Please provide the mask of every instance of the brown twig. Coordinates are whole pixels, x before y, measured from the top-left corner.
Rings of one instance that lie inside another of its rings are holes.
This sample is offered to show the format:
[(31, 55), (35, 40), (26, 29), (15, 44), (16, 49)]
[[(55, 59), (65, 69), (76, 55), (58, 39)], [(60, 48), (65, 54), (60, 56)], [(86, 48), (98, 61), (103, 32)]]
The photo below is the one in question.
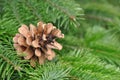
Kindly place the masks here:
[(49, 0), (46, 0), (47, 2), (51, 4), (51, 5), (55, 7), (59, 10), (61, 11), (69, 17), (70, 19), (75, 20), (75, 16), (70, 14), (71, 13), (67, 12), (68, 11), (64, 9), (56, 4)]
[(113, 22), (111, 18), (104, 17), (100, 16), (98, 16), (86, 14), (84, 17), (90, 19), (94, 19), (100, 21), (101, 20), (102, 21), (109, 22)]

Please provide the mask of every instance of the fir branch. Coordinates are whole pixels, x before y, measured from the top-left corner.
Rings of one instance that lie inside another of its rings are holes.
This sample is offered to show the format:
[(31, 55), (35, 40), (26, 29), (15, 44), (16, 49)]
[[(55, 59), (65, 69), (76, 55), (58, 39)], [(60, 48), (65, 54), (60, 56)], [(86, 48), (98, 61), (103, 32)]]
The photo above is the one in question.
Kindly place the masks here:
[[(71, 1), (67, 0), (59, 1), (54, 0), (50, 1), (51, 0), (46, 0), (52, 7), (54, 9), (58, 12), (59, 12), (61, 13), (57, 16), (60, 16), (62, 14), (63, 15), (64, 13), (64, 16), (59, 17), (57, 21), (58, 25), (58, 27), (66, 26), (64, 28), (64, 29), (69, 30), (71, 29), (68, 27), (68, 25), (76, 27), (79, 27), (80, 24), (79, 23), (80, 20), (84, 18), (80, 18), (83, 16), (83, 11), (81, 7), (80, 9), (80, 5), (76, 3), (72, 0)], [(67, 4), (68, 1), (70, 3)], [(62, 3), (63, 2), (64, 2), (66, 3)], [(65, 6), (67, 7), (62, 7)], [(59, 20), (60, 17), (60, 22)], [(72, 8), (71, 6), (72, 4)]]
[(18, 12), (17, 7), (15, 4), (10, 4), (10, 5), (12, 9), (13, 14), (20, 25), (21, 23), (22, 25), (22, 22), (20, 18), (20, 16)]
[[(74, 69), (69, 73), (72, 75), (76, 75), (74, 76), (78, 78), (78, 80), (80, 79), (84, 80), (95, 79), (101, 80), (104, 79), (108, 80), (119, 79), (120, 70), (118, 69), (117, 71), (116, 66), (108, 64), (100, 59), (96, 56), (90, 53), (89, 50), (84, 49), (83, 51), (76, 51), (78, 52), (70, 51), (72, 52), (63, 56), (65, 57), (62, 57), (62, 60), (66, 61), (70, 66), (70, 64), (72, 65)], [(73, 56), (74, 54), (74, 58)], [(112, 69), (112, 73), (111, 72)], [(114, 71), (115, 69), (115, 73)], [(107, 75), (107, 79), (106, 77)], [(75, 56), (76, 55), (78, 56)], [(95, 57), (92, 57), (93, 56)], [(112, 75), (112, 78), (111, 76)]]
[[(85, 4), (84, 7), (85, 10), (91, 10), (91, 12), (98, 11), (96, 12), (101, 12), (98, 14), (103, 13), (105, 13), (102, 15), (110, 16), (112, 16), (109, 14), (114, 14), (112, 15), (120, 17), (120, 15), (118, 11), (119, 11), (119, 7), (117, 7), (107, 3), (104, 3), (100, 4), (96, 2), (90, 4), (89, 3)], [(108, 15), (106, 15), (106, 14), (107, 14)]]
[(38, 17), (39, 22), (41, 20), (41, 16), (39, 12), (38, 11), (37, 9), (36, 11), (37, 8), (31, 4), (32, 3), (28, 0), (25, 1), (23, 0), (23, 4), (24, 2), (25, 4), (28, 8), (32, 14), (36, 16), (37, 19)]
[(88, 14), (87, 13), (84, 17), (87, 19), (94, 19), (99, 21), (100, 20), (106, 22), (114, 23), (112, 22), (114, 21), (110, 18), (99, 16), (92, 15)]
[[(10, 12), (11, 14), (9, 15), (13, 15), (12, 16), (8, 16), (12, 18), (13, 17), (16, 21), (18, 24), (22, 24), (22, 21), (19, 14), (17, 4), (18, 4), (17, 1), (13, 1), (10, 3), (9, 4), (10, 1), (5, 1), (6, 6), (7, 5), (6, 9), (4, 6), (4, 9), (5, 13), (7, 9), (9, 14)], [(11, 8), (11, 10), (8, 9)]]
[(75, 16), (71, 14), (70, 15), (70, 11), (69, 13), (68, 11), (64, 9), (60, 6), (53, 2), (49, 0), (46, 0), (47, 2), (51, 4), (54, 8), (56, 8), (68, 16), (70, 19), (75, 20)]
[(21, 69), (21, 67), (13, 63), (10, 59), (6, 57), (2, 54), (0, 54), (0, 57), (9, 64), (13, 66), (15, 70), (16, 70), (20, 71)]
[(64, 68), (65, 64), (63, 62), (63, 64), (59, 62), (58, 63), (54, 64), (56, 63), (48, 63), (44, 65), (40, 65), (42, 66), (38, 65), (38, 67), (34, 69), (33, 68), (29, 69), (26, 69), (26, 74), (25, 74), (27, 77), (27, 79), (37, 80), (41, 79), (39, 80), (55, 80), (53, 79), (58, 80), (64, 80), (65, 78), (65, 80), (69, 78), (68, 75), (69, 72), (71, 68), (67, 67), (68, 68)]

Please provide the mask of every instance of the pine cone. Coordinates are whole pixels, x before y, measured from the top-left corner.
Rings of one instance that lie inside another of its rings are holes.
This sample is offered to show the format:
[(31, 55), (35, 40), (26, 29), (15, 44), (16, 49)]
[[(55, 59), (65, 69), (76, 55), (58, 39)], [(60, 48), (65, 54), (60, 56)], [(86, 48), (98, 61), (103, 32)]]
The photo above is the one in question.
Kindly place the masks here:
[(40, 64), (43, 64), (46, 59), (48, 60), (52, 60), (55, 56), (55, 52), (51, 49), (56, 49), (60, 50), (62, 49), (62, 45), (55, 41), (56, 38), (64, 38), (64, 34), (60, 33), (62, 32), (50, 23), (46, 24), (42, 22), (39, 22), (37, 25), (37, 27), (31, 24), (30, 25), (28, 28), (26, 25), (22, 25), (18, 30), (20, 32), (16, 34), (14, 38), (13, 36), (14, 47), (17, 51), (17, 53), (18, 55), (25, 54), (24, 59), (28, 59), (30, 60), (30, 64), (33, 66), (35, 66), (35, 61), (37, 61), (38, 60)]

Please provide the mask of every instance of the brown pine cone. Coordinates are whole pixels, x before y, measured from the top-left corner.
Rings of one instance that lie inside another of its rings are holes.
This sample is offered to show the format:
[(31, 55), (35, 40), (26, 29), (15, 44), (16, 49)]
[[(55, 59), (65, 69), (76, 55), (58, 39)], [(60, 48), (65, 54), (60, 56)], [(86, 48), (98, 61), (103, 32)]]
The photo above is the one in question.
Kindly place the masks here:
[(50, 23), (46, 24), (42, 22), (38, 22), (37, 27), (31, 24), (30, 25), (28, 28), (26, 25), (22, 25), (18, 30), (20, 32), (16, 34), (15, 37), (13, 37), (14, 46), (17, 51), (18, 55), (25, 54), (24, 59), (30, 59), (30, 64), (33, 66), (35, 66), (35, 61), (37, 61), (38, 60), (40, 64), (43, 64), (46, 59), (51, 60), (55, 57), (55, 52), (51, 49), (56, 49), (60, 50), (62, 49), (62, 45), (55, 41), (56, 38), (64, 38), (64, 34), (60, 33), (62, 32)]

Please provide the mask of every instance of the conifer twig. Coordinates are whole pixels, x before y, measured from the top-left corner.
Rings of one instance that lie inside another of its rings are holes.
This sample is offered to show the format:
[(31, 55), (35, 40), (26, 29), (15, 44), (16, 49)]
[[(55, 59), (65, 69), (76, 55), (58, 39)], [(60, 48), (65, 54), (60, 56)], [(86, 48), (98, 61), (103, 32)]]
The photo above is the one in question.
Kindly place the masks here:
[(64, 9), (56, 4), (49, 0), (46, 0), (47, 2), (51, 4), (51, 5), (59, 10), (68, 16), (70, 19), (75, 20), (75, 16), (70, 14), (71, 13), (67, 12), (68, 11)]
[(113, 22), (112, 19), (105, 17), (100, 16), (90, 15), (87, 14), (83, 17), (90, 19), (94, 19), (99, 21), (100, 20), (107, 22)]
[(19, 70), (17, 71), (21, 70), (21, 67), (17, 65), (16, 65), (10, 60), (6, 57), (4, 55), (0, 54), (0, 57), (4, 60), (9, 64), (13, 66), (15, 70)]

